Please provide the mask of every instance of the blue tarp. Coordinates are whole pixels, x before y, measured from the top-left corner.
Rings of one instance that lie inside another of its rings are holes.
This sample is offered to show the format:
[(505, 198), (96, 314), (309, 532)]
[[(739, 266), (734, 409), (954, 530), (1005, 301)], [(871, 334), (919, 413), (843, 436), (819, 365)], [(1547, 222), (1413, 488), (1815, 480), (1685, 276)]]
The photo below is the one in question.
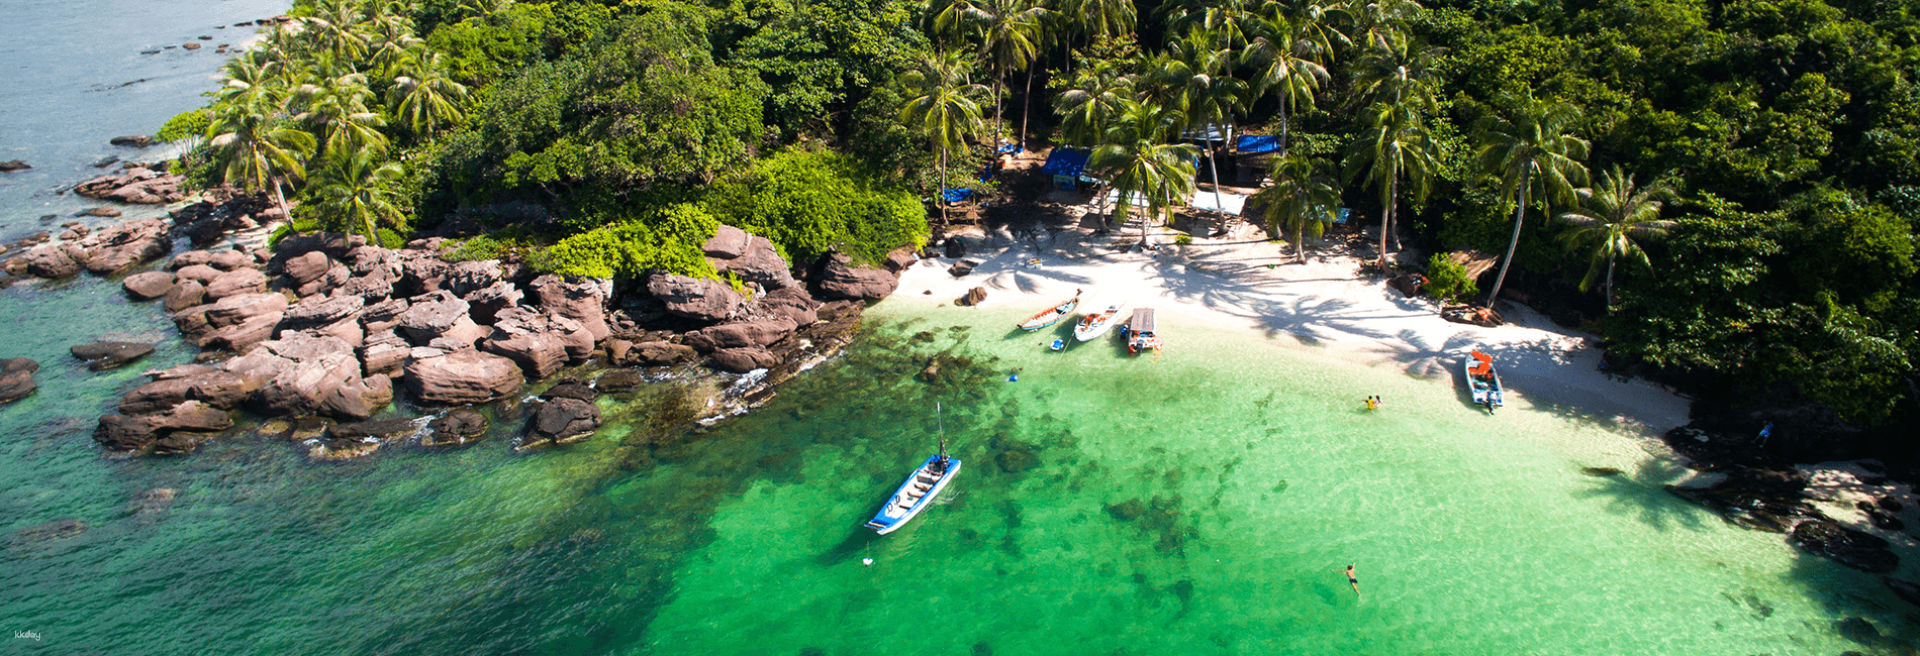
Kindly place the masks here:
[(1237, 138), (1236, 147), (1239, 154), (1246, 155), (1278, 152), (1280, 148), (1278, 136), (1242, 135)]
[(1019, 144), (1007, 144), (998, 148), (996, 154), (1018, 154), (1025, 151)]
[(1048, 159), (1041, 168), (1041, 172), (1045, 174), (1078, 177), (1082, 172), (1089, 158), (1089, 153), (1085, 151), (1063, 148), (1057, 148), (1050, 152)]
[(944, 200), (949, 203), (955, 203), (963, 201), (971, 197), (973, 193), (972, 189), (961, 188), (959, 189), (942, 189), (942, 195)]

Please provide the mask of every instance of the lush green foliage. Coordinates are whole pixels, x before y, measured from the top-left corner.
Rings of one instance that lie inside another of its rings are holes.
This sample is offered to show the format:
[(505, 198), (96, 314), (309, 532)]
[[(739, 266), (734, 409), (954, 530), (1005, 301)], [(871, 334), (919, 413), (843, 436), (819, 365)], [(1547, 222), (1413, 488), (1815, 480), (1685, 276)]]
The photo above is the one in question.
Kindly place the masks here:
[(669, 207), (659, 212), (614, 223), (566, 238), (532, 259), (539, 269), (563, 274), (607, 278), (639, 278), (655, 270), (699, 277), (715, 277), (715, 272), (700, 247), (713, 235), (720, 223), (711, 214), (696, 206), (682, 204)]
[(1454, 303), (1469, 299), (1479, 294), (1476, 282), (1468, 276), (1464, 265), (1454, 262), (1444, 253), (1436, 253), (1429, 258), (1426, 275), (1427, 281), (1421, 290), (1432, 297), (1448, 303)]
[(163, 142), (176, 142), (185, 139), (204, 136), (211, 124), (210, 113), (204, 109), (194, 109), (179, 114), (168, 120), (155, 134), (155, 138)]
[(835, 251), (847, 254), (857, 262), (878, 263), (897, 245), (921, 246), (928, 236), (925, 208), (915, 196), (845, 155), (823, 150), (790, 149), (758, 162), (753, 169), (713, 187), (705, 206), (724, 222), (768, 238), (793, 258), (811, 260)]

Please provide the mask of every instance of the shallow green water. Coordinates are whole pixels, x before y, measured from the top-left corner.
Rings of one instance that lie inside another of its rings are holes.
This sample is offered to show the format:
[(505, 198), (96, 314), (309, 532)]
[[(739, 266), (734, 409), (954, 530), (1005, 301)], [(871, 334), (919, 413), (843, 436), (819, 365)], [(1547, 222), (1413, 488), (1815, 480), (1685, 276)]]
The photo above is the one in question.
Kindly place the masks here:
[[(502, 411), (500, 434), (465, 450), (389, 449), (357, 463), (307, 464), (294, 444), (250, 434), (222, 440), (187, 458), (103, 459), (85, 436), (91, 421), (52, 421), (111, 401), (93, 391), (0, 410), (9, 441), (0, 470), (0, 516), (7, 530), (72, 517), (90, 525), (76, 536), (12, 539), (0, 568), (0, 613), (14, 630), (41, 634), (9, 645), (20, 652), (177, 654), (506, 653), (569, 654), (1268, 654), (1628, 654), (1893, 653), (1890, 641), (1865, 646), (1836, 636), (1834, 621), (1859, 615), (1888, 633), (1912, 630), (1904, 607), (1870, 577), (1796, 554), (1772, 535), (1737, 530), (1659, 490), (1666, 472), (1625, 439), (1585, 421), (1516, 407), (1489, 418), (1463, 403), (1448, 385), (1324, 359), (1297, 346), (1173, 325), (1164, 357), (1131, 359), (1101, 347), (1043, 354), (1037, 337), (1002, 332), (1013, 320), (976, 311), (881, 306), (882, 324), (850, 354), (790, 384), (773, 404), (730, 425), (685, 439), (651, 440), (641, 418), (655, 391), (600, 403), (616, 424), (572, 449), (516, 457), (506, 447), (515, 412)], [(899, 533), (876, 538), (858, 526), (932, 445), (936, 399), (965, 470), (941, 502)], [(1364, 595), (1356, 596), (1334, 569), (1357, 562)], [(914, 378), (936, 352), (950, 355), (932, 383)], [(1372, 415), (1355, 409), (1365, 394), (1385, 394), (1390, 408)], [(141, 307), (106, 301), (87, 312), (119, 312), (137, 324)], [(1623, 477), (1585, 477), (1580, 466), (1623, 467)], [(157, 487), (176, 490), (170, 502), (141, 499)], [(84, 381), (104, 389), (133, 384), (109, 378)]]

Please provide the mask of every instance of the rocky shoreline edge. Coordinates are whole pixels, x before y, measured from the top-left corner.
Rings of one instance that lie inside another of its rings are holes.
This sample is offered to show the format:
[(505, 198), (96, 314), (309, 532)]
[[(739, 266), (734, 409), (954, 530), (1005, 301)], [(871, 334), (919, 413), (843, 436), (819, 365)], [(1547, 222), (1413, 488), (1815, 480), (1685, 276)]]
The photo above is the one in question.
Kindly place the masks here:
[[(118, 455), (183, 454), (235, 427), (235, 415), (275, 421), (320, 461), (358, 457), (410, 436), (427, 445), (461, 444), (487, 431), (480, 405), (514, 406), (499, 416), (527, 417), (516, 448), (526, 449), (583, 440), (602, 424), (594, 398), (667, 379), (688, 383), (698, 398), (682, 399), (687, 428), (710, 426), (767, 402), (779, 384), (843, 351), (859, 328), (864, 307), (896, 290), (898, 272), (918, 260), (910, 247), (895, 249), (881, 267), (855, 266), (842, 254), (798, 270), (767, 239), (724, 225), (702, 247), (713, 268), (742, 283), (657, 273), (637, 282), (543, 274), (513, 258), (450, 261), (458, 243), (437, 237), (415, 240), (398, 249), (369, 244), (357, 234), (288, 235), (272, 247), (205, 247), (237, 234), (259, 235), (285, 218), (264, 195), (216, 189), (160, 218), (133, 220), (92, 231), (73, 223), (59, 236), (43, 233), (0, 248), (1, 287), (27, 278), (64, 279), (86, 271), (119, 280), (130, 299), (157, 304), (201, 353), (190, 364), (144, 372), (150, 381), (123, 394), (116, 413), (100, 417), (93, 438)], [(135, 166), (75, 186), (81, 194), (121, 202), (163, 204), (180, 200), (179, 179), (156, 167)], [(105, 343), (74, 346), (74, 355), (100, 370), (139, 360), (152, 345)], [(0, 363), (0, 403), (33, 394), (35, 361), (18, 358)], [(432, 417), (371, 420), (397, 398)], [(144, 266), (172, 254), (178, 237), (201, 249), (174, 254), (162, 267)], [(555, 383), (522, 406), (523, 391), (550, 379)]]

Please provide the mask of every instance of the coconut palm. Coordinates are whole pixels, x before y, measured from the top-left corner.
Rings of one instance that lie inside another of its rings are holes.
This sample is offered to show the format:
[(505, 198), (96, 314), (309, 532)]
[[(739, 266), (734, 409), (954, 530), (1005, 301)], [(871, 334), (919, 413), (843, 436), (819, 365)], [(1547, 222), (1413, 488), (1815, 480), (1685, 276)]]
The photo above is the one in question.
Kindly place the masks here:
[(1055, 109), (1062, 116), (1061, 131), (1067, 143), (1077, 146), (1090, 147), (1098, 143), (1111, 121), (1125, 109), (1127, 101), (1135, 97), (1135, 76), (1126, 73), (1119, 62), (1101, 60), (1075, 70), (1072, 86), (1055, 97)]
[(1328, 162), (1295, 154), (1279, 156), (1271, 168), (1272, 185), (1263, 189), (1252, 199), (1264, 207), (1264, 214), (1272, 234), (1292, 233), (1298, 261), (1305, 262), (1304, 243), (1309, 239), (1319, 239), (1326, 225), (1333, 221), (1341, 200), (1341, 188)]
[(1087, 169), (1103, 179), (1118, 192), (1119, 202), (1113, 216), (1124, 224), (1135, 202), (1143, 202), (1147, 213), (1142, 218), (1142, 244), (1146, 245), (1150, 220), (1161, 215), (1179, 199), (1189, 196), (1194, 192), (1195, 161), (1199, 150), (1193, 145), (1172, 143), (1188, 120), (1176, 110), (1156, 104), (1129, 101), (1124, 111), (1089, 158)]
[(994, 74), (993, 99), (995, 112), (993, 138), (997, 148), (1003, 125), (1000, 100), (1006, 77), (1010, 72), (1029, 66), (1047, 39), (1046, 20), (1049, 10), (1034, 0), (956, 0), (938, 10), (935, 19), (936, 30), (954, 36), (975, 35), (979, 40), (978, 56), (990, 64)]
[(980, 107), (975, 99), (986, 91), (984, 86), (969, 81), (971, 63), (957, 52), (928, 53), (916, 69), (904, 74), (903, 81), (912, 91), (900, 110), (901, 120), (929, 138), (936, 153), (940, 187), (936, 194), (943, 224), (948, 223), (946, 196), (948, 163), (953, 152), (966, 150), (968, 138), (978, 134), (983, 127)]
[(358, 232), (366, 236), (368, 243), (380, 244), (378, 229), (383, 223), (396, 230), (405, 228), (405, 217), (395, 203), (399, 194), (393, 189), (405, 173), (399, 163), (383, 160), (376, 151), (368, 150), (352, 152), (335, 150), (329, 153), (326, 166), (316, 181), (319, 210), (333, 229)]
[(357, 60), (364, 56), (368, 43), (368, 36), (359, 30), (364, 15), (359, 4), (353, 0), (320, 0), (313, 5), (313, 14), (303, 19), (302, 36), (311, 40), (321, 50), (329, 52), (342, 59)]
[(208, 129), (209, 144), (214, 152), (225, 159), (226, 165), (221, 169), (223, 182), (250, 186), (255, 189), (273, 189), (283, 215), (286, 210), (284, 184), (290, 180), (305, 178), (304, 162), (315, 150), (314, 136), (282, 117), (277, 106), (268, 99), (257, 97), (243, 103), (224, 104)]
[(1570, 247), (1589, 251), (1590, 266), (1580, 285), (1582, 291), (1588, 291), (1601, 272), (1601, 262), (1605, 262), (1603, 294), (1609, 305), (1613, 304), (1613, 277), (1616, 259), (1626, 257), (1648, 265), (1648, 258), (1637, 241), (1663, 238), (1678, 223), (1659, 219), (1664, 201), (1673, 197), (1674, 186), (1665, 179), (1657, 180), (1644, 187), (1637, 187), (1630, 175), (1617, 165), (1604, 175), (1599, 186), (1575, 190), (1577, 209), (1561, 213), (1558, 219), (1574, 227), (1563, 237)]
[(280, 63), (267, 53), (256, 50), (228, 60), (222, 66), (223, 85), (215, 95), (222, 104), (247, 104), (259, 97), (277, 105), (281, 100), (285, 90), (277, 78), (281, 69)]
[(1177, 4), (1168, 5), (1165, 10), (1167, 27), (1171, 33), (1192, 33), (1199, 31), (1216, 39), (1214, 45), (1229, 50), (1235, 50), (1247, 46), (1259, 19), (1253, 10), (1259, 3), (1254, 0), (1184, 0)]
[(448, 77), (441, 53), (422, 47), (415, 47), (397, 64), (393, 87), (390, 93), (390, 100), (398, 117), (405, 122), (415, 135), (423, 136), (431, 134), (444, 125), (460, 120), (463, 115), (458, 104), (467, 98), (467, 88)]
[(1353, 73), (1357, 97), (1366, 103), (1381, 102), (1396, 104), (1413, 102), (1421, 112), (1434, 112), (1438, 106), (1433, 95), (1436, 73), (1434, 67), (1436, 58), (1445, 51), (1439, 48), (1428, 47), (1406, 39), (1397, 39), (1366, 50), (1355, 63)]
[(1363, 178), (1362, 184), (1375, 186), (1379, 190), (1382, 209), (1380, 255), (1383, 266), (1388, 255), (1387, 240), (1393, 229), (1400, 184), (1403, 179), (1417, 199), (1424, 198), (1437, 165), (1437, 147), (1422, 123), (1420, 115), (1407, 106), (1376, 103), (1366, 111), (1366, 128), (1350, 146), (1345, 162), (1347, 179)]
[(385, 3), (372, 4), (364, 26), (367, 30), (367, 40), (372, 52), (370, 58), (372, 66), (371, 70), (380, 72), (384, 76), (392, 74), (395, 68), (417, 47), (424, 46), (424, 41), (415, 36), (413, 22), (404, 12), (404, 7), (398, 3), (389, 1)]
[(1134, 30), (1137, 20), (1136, 9), (1133, 0), (1064, 0), (1064, 13), (1072, 30), (1090, 41), (1108, 37), (1116, 37), (1129, 34)]
[(387, 138), (377, 129), (385, 126), (385, 120), (367, 107), (374, 94), (367, 86), (365, 75), (354, 73), (333, 78), (317, 84), (311, 83), (303, 85), (295, 90), (302, 100), (303, 111), (295, 117), (308, 122), (320, 129), (325, 149), (329, 151), (370, 149), (383, 151), (387, 146)]
[(514, 0), (461, 0), (458, 9), (460, 13), (470, 16), (484, 17), (503, 10), (512, 5)]
[(1482, 177), (1497, 184), (1501, 196), (1517, 195), (1515, 222), (1510, 242), (1488, 299), (1489, 306), (1496, 300), (1509, 268), (1522, 230), (1525, 212), (1529, 204), (1565, 204), (1571, 200), (1574, 188), (1586, 185), (1588, 171), (1580, 162), (1587, 154), (1588, 142), (1572, 135), (1572, 124), (1581, 117), (1581, 111), (1569, 103), (1539, 101), (1529, 97), (1504, 96), (1499, 104), (1514, 107), (1510, 118), (1492, 114), (1482, 119), (1476, 130), (1479, 144), (1477, 158)]
[(1348, 37), (1365, 49), (1387, 48), (1407, 34), (1408, 25), (1416, 18), (1423, 7), (1413, 0), (1348, 0), (1342, 13), (1348, 20), (1351, 33)]
[(1256, 67), (1254, 90), (1256, 95), (1275, 94), (1280, 102), (1280, 153), (1288, 151), (1289, 113), (1301, 107), (1313, 108), (1315, 92), (1331, 77), (1322, 63), (1331, 51), (1331, 45), (1322, 40), (1324, 35), (1304, 34), (1295, 20), (1284, 14), (1278, 13), (1260, 22), (1259, 33), (1244, 52), (1243, 59)]
[(1249, 94), (1247, 83), (1232, 76), (1233, 55), (1231, 49), (1215, 46), (1225, 42), (1224, 38), (1196, 29), (1180, 40), (1169, 45), (1169, 57), (1161, 60), (1160, 68), (1150, 74), (1161, 78), (1164, 101), (1170, 103), (1187, 121), (1182, 130), (1198, 127), (1205, 132), (1209, 165), (1213, 178), (1216, 207), (1221, 207), (1217, 166), (1213, 144), (1214, 125), (1231, 126), (1239, 109), (1244, 105)]

